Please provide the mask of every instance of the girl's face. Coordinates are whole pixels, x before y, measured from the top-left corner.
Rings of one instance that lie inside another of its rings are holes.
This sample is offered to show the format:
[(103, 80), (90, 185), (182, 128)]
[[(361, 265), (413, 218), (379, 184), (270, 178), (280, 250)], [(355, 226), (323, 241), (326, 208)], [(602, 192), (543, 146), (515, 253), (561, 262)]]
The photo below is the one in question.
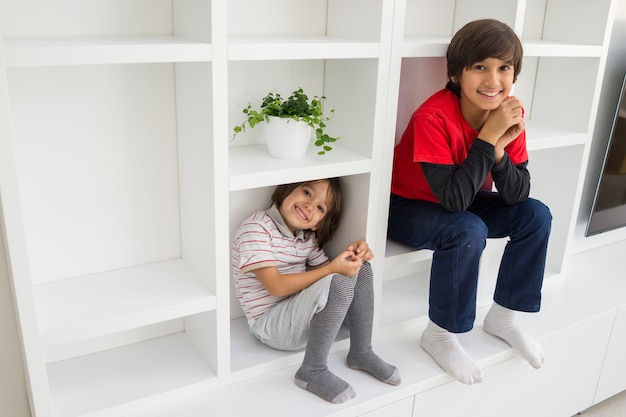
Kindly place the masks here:
[(322, 180), (299, 186), (286, 197), (279, 208), (280, 213), (290, 229), (294, 234), (296, 230), (316, 230), (319, 223), (327, 213), (328, 207), (328, 196), (329, 182)]
[(463, 114), (468, 120), (478, 113), (485, 112), (498, 108), (502, 102), (510, 94), (514, 79), (514, 69), (511, 61), (504, 60), (497, 58), (488, 58), (474, 64), (470, 67), (463, 70), (461, 77), (458, 81), (460, 85), (461, 95), (461, 107)]

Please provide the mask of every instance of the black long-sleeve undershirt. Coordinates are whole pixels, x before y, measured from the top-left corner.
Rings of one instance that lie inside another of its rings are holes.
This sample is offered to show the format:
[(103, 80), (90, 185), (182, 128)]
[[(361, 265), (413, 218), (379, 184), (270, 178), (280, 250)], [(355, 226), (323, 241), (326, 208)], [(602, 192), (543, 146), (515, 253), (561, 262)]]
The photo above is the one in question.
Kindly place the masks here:
[(464, 162), (459, 165), (450, 165), (427, 163), (420, 163), (423, 173), (433, 192), (443, 207), (448, 210), (454, 212), (465, 211), (471, 203), (490, 172), (497, 190), (505, 203), (511, 205), (524, 201), (528, 198), (530, 190), (530, 175), (527, 169), (527, 161), (519, 164), (513, 164), (506, 153), (500, 164), (495, 166), (495, 157), (494, 146), (477, 138), (473, 143)]

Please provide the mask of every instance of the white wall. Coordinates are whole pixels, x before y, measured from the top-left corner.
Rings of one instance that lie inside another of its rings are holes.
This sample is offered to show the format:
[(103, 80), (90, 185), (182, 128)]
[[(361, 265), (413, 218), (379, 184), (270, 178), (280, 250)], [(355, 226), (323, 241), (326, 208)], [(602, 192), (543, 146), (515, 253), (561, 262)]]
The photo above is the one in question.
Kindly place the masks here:
[(4, 245), (2, 223), (0, 218), (0, 416), (27, 417), (31, 416), (26, 392), (22, 356), (20, 348), (13, 302)]

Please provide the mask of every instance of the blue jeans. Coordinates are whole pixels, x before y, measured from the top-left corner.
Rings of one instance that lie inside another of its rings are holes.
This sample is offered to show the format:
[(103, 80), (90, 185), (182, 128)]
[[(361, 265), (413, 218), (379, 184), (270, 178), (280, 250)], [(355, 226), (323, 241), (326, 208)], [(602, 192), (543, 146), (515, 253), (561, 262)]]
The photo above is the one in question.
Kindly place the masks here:
[(475, 317), (479, 261), (486, 244), (486, 239), (509, 237), (500, 265), (493, 301), (502, 306), (517, 311), (536, 312), (540, 309), (543, 278), (552, 217), (548, 207), (534, 198), (515, 205), (506, 205), (496, 192), (480, 191), (466, 212), (449, 212), (439, 204), (425, 201), (406, 199), (395, 195), (391, 196), (388, 230), (388, 238), (416, 248), (433, 250), (429, 296), (429, 318), (436, 324), (454, 333), (466, 332), (472, 329)]

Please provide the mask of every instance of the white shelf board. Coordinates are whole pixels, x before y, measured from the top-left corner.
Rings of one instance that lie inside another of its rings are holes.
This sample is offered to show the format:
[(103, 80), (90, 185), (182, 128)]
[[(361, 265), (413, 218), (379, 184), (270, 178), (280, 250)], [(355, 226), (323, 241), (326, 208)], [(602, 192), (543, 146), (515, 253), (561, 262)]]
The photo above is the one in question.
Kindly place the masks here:
[(47, 38), (4, 38), (4, 45), (7, 67), (18, 67), (72, 65), (109, 64), (138, 63), (185, 62), (206, 62), (212, 59), (212, 45), (175, 36), (130, 36), (116, 37), (69, 37)]
[(588, 139), (588, 134), (585, 132), (578, 131), (558, 126), (554, 126), (543, 123), (530, 120), (526, 122), (527, 148), (530, 151), (557, 148), (584, 144)]
[[(524, 56), (567, 57), (587, 57), (596, 58), (602, 55), (602, 46), (598, 45), (585, 45), (539, 39), (523, 39), (522, 42), (524, 49)], [(402, 56), (406, 58), (411, 57), (445, 57), (451, 37), (414, 37), (406, 37), (402, 46)]]
[(427, 249), (421, 250), (415, 249), (409, 246), (390, 240), (388, 240), (386, 245), (385, 260), (386, 267), (389, 265), (401, 264), (417, 262), (430, 259), (432, 258), (432, 251)]
[[(262, 365), (270, 370), (276, 369), (279, 367), (289, 366), (301, 362), (303, 355), (303, 350), (290, 352), (274, 349), (260, 342), (250, 331), (246, 319), (242, 317), (236, 319), (232, 319), (230, 323), (231, 339), (231, 370), (235, 372), (250, 368), (258, 367)], [(259, 375), (265, 372), (259, 371)]]
[(402, 57), (445, 57), (449, 43), (450, 43), (451, 37), (405, 37), (402, 47)]
[(244, 60), (289, 60), (312, 59), (349, 59), (378, 58), (380, 53), (380, 43), (358, 41), (347, 39), (323, 36), (279, 36), (257, 35), (253, 36), (231, 35), (229, 39), (228, 50), (228, 58), (233, 61)]
[(599, 45), (589, 45), (577, 44), (539, 39), (523, 39), (524, 56), (531, 57), (529, 56), (564, 57), (601, 57), (603, 47)]
[(102, 335), (121, 331), (216, 309), (216, 297), (182, 259), (172, 260), (80, 277), (44, 283), (34, 286), (35, 302), (44, 346), (55, 346)]
[(266, 145), (262, 145), (234, 146), (229, 148), (229, 170), (230, 174), (229, 183), (231, 191), (278, 185), (285, 182), (285, 178), (289, 178), (289, 182), (295, 182), (324, 177), (344, 176), (371, 172), (372, 167), (372, 159), (337, 145), (333, 144), (333, 150), (321, 156), (317, 154), (318, 150), (316, 146), (311, 145), (304, 157), (296, 159), (278, 159), (271, 156), (268, 151)]
[(150, 397), (169, 392), (172, 397), (179, 398), (185, 396), (184, 391), (193, 392), (200, 390), (207, 380), (215, 380), (215, 373), (184, 332), (173, 335), (55, 363), (47, 365), (49, 385), (55, 417), (64, 417), (97, 414), (98, 411), (110, 409), (110, 415), (122, 415), (124, 407), (133, 410), (133, 402), (138, 409), (160, 404), (164, 400), (154, 402)]
[[(602, 53), (602, 46), (598, 45), (587, 45), (538, 39), (523, 39), (524, 56), (567, 57), (600, 57)], [(402, 57), (445, 57), (451, 37), (426, 37), (406, 36), (402, 45)]]

